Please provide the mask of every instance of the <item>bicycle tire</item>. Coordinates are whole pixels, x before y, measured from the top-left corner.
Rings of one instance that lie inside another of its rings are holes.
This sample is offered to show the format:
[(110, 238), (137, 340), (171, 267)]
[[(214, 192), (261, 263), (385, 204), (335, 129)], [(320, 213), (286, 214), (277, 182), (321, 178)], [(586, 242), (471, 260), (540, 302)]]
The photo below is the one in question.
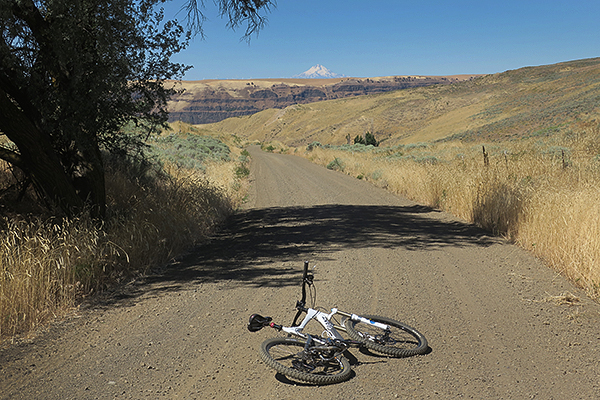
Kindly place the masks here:
[(346, 319), (344, 325), (349, 336), (353, 339), (362, 342), (367, 348), (383, 354), (399, 357), (407, 357), (420, 354), (424, 354), (428, 349), (428, 344), (426, 338), (419, 332), (415, 329), (403, 323), (389, 318), (372, 315), (365, 315), (361, 317), (389, 325), (391, 328), (391, 335), (382, 335), (385, 331), (372, 325), (348, 319)]
[[(274, 369), (278, 372), (290, 378), (310, 383), (322, 385), (338, 383), (349, 379), (352, 371), (348, 360), (342, 356), (335, 358), (334, 362), (318, 366), (308, 365), (299, 354), (304, 350), (306, 341), (293, 338), (273, 338), (265, 340), (261, 345), (260, 352), (262, 360), (270, 367)], [(311, 367), (315, 368), (311, 371), (307, 371)]]

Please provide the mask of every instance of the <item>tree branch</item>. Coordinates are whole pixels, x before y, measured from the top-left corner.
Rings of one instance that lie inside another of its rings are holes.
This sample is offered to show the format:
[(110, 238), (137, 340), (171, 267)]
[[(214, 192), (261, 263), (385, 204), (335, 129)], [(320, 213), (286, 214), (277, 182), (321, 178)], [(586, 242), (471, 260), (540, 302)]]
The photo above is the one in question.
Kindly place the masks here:
[[(228, 19), (227, 27), (234, 30), (242, 25), (246, 24), (246, 31), (242, 39), (249, 40), (251, 35), (263, 28), (267, 21), (266, 16), (261, 15), (261, 11), (270, 12), (271, 8), (276, 7), (276, 0), (214, 0), (218, 6), (220, 17)], [(205, 7), (204, 0), (188, 0), (181, 9), (186, 11), (188, 28), (194, 33), (203, 36), (202, 25), (206, 21), (206, 17), (202, 11)]]
[(17, 153), (4, 147), (0, 146), (0, 159), (4, 160), (10, 164), (14, 165), (22, 170), (26, 170), (22, 159), (20, 155), (20, 154)]
[(246, 23), (246, 31), (243, 39), (249, 40), (252, 34), (256, 33), (263, 28), (267, 21), (267, 17), (259, 13), (263, 10), (269, 12), (271, 8), (276, 6), (275, 0), (219, 0), (220, 15), (228, 19), (228, 27), (234, 30), (240, 26)]

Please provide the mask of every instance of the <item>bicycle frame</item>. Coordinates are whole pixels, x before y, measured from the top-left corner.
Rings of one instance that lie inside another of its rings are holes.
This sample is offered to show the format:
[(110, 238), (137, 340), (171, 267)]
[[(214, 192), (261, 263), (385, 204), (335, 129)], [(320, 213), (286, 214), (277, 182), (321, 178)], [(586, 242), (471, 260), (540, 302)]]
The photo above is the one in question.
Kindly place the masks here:
[[(298, 311), (294, 319), (292, 326), (288, 327), (272, 323), (270, 318), (265, 318), (258, 316), (263, 320), (258, 322), (259, 325), (268, 326), (295, 336), (305, 339), (311, 338), (318, 343), (325, 343), (318, 338), (304, 333), (303, 331), (306, 326), (312, 319), (316, 319), (325, 329), (322, 335), (334, 340), (346, 341), (337, 330), (346, 331), (345, 325), (334, 325), (331, 321), (334, 315), (338, 314), (351, 320), (372, 325), (385, 331), (389, 330), (389, 326), (385, 324), (361, 317), (355, 314), (349, 313), (333, 308), (329, 314), (315, 309), (305, 307), (306, 295), (306, 285), (311, 286), (313, 281), (313, 275), (308, 273), (308, 261), (305, 261), (302, 285), (302, 299), (296, 303), (296, 307)], [(307, 314), (299, 325), (295, 323), (303, 311)], [(257, 330), (261, 328), (257, 324)]]
[[(344, 340), (337, 330), (347, 331), (346, 330), (345, 326), (335, 325), (331, 322), (332, 317), (337, 314), (341, 315), (355, 321), (366, 323), (377, 327), (384, 330), (388, 330), (390, 326), (361, 317), (357, 315), (341, 311), (336, 308), (331, 309), (331, 313), (330, 314), (310, 308), (305, 310), (307, 314), (299, 326), (287, 327), (281, 326), (280, 330), (293, 335), (304, 338), (307, 338), (307, 334), (303, 333), (303, 330), (311, 319), (316, 319), (323, 327), (327, 336), (332, 339)], [(279, 326), (271, 323), (272, 327), (279, 329)]]
[[(291, 378), (321, 385), (341, 382), (351, 378), (351, 365), (344, 353), (351, 348), (358, 347), (395, 357), (405, 357), (425, 353), (428, 348), (426, 338), (413, 328), (394, 319), (375, 315), (364, 317), (333, 308), (328, 312), (306, 306), (307, 285), (309, 290), (311, 306), (315, 308), (316, 294), (313, 285), (314, 275), (308, 271), (308, 262), (305, 262), (302, 283), (302, 299), (296, 302), (297, 312), (291, 326), (276, 325), (270, 317), (264, 317), (258, 314), (251, 314), (247, 329), (254, 333), (265, 327), (270, 327), (287, 334), (289, 337), (278, 337), (267, 339), (262, 343), (259, 352), (266, 365)], [(321, 334), (310, 334), (303, 332), (311, 320), (316, 320), (324, 329)], [(346, 332), (347, 340), (339, 332)], [(299, 324), (300, 315), (306, 313)], [(338, 314), (342, 318), (333, 318)]]
[(307, 338), (307, 334), (303, 333), (303, 330), (312, 319), (316, 319), (323, 327), (327, 336), (332, 339), (344, 340), (337, 330), (338, 329), (345, 331), (345, 327), (341, 326), (336, 326), (331, 322), (331, 318), (337, 313), (339, 313), (337, 309), (332, 309), (330, 314), (324, 313), (324, 312), (309, 308), (306, 311), (307, 314), (299, 326), (287, 327), (281, 327), (281, 330), (287, 333), (303, 338)]

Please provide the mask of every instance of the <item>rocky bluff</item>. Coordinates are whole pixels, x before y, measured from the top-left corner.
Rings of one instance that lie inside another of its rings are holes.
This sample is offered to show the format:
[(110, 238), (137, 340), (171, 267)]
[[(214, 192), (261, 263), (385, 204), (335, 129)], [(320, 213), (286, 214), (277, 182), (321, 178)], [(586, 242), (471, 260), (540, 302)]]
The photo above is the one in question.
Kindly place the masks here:
[(298, 79), (264, 79), (184, 81), (178, 84), (183, 93), (173, 96), (169, 103), (170, 121), (181, 121), (193, 124), (214, 123), (228, 118), (252, 114), (269, 108), (283, 108), (295, 104), (301, 104), (346, 97), (357, 96), (438, 84), (449, 84), (470, 79), (476, 75), (460, 75), (458, 76), (400, 76), (369, 78)]

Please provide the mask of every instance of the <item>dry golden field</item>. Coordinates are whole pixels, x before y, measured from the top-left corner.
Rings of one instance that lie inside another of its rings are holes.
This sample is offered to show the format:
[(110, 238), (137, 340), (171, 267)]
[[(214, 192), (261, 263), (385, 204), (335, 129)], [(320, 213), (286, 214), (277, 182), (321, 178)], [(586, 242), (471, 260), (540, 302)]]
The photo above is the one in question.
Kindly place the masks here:
[(311, 146), (307, 149), (288, 150), (322, 165), (368, 181), (423, 204), (445, 211), (505, 237), (532, 252), (548, 264), (596, 297), (600, 294), (600, 129), (598, 123), (579, 125), (579, 130), (565, 136), (549, 138), (479, 144), (458, 142), (432, 143), (421, 143), (390, 148), (367, 148), (359, 146)]
[[(206, 238), (217, 224), (221, 222), (241, 204), (245, 195), (247, 180), (241, 179), (238, 172), (240, 150), (232, 145), (233, 155), (231, 161), (207, 162), (205, 172), (198, 169), (182, 168), (166, 162), (162, 173), (148, 177), (134, 175), (126, 166), (111, 165), (106, 174), (109, 218), (101, 225), (84, 215), (71, 220), (37, 215), (2, 215), (0, 234), (0, 340), (32, 331), (58, 316), (63, 315), (78, 304), (86, 296), (105, 289), (112, 284), (121, 283), (162, 265), (188, 248)], [(10, 179), (7, 175), (1, 175), (3, 179)]]

